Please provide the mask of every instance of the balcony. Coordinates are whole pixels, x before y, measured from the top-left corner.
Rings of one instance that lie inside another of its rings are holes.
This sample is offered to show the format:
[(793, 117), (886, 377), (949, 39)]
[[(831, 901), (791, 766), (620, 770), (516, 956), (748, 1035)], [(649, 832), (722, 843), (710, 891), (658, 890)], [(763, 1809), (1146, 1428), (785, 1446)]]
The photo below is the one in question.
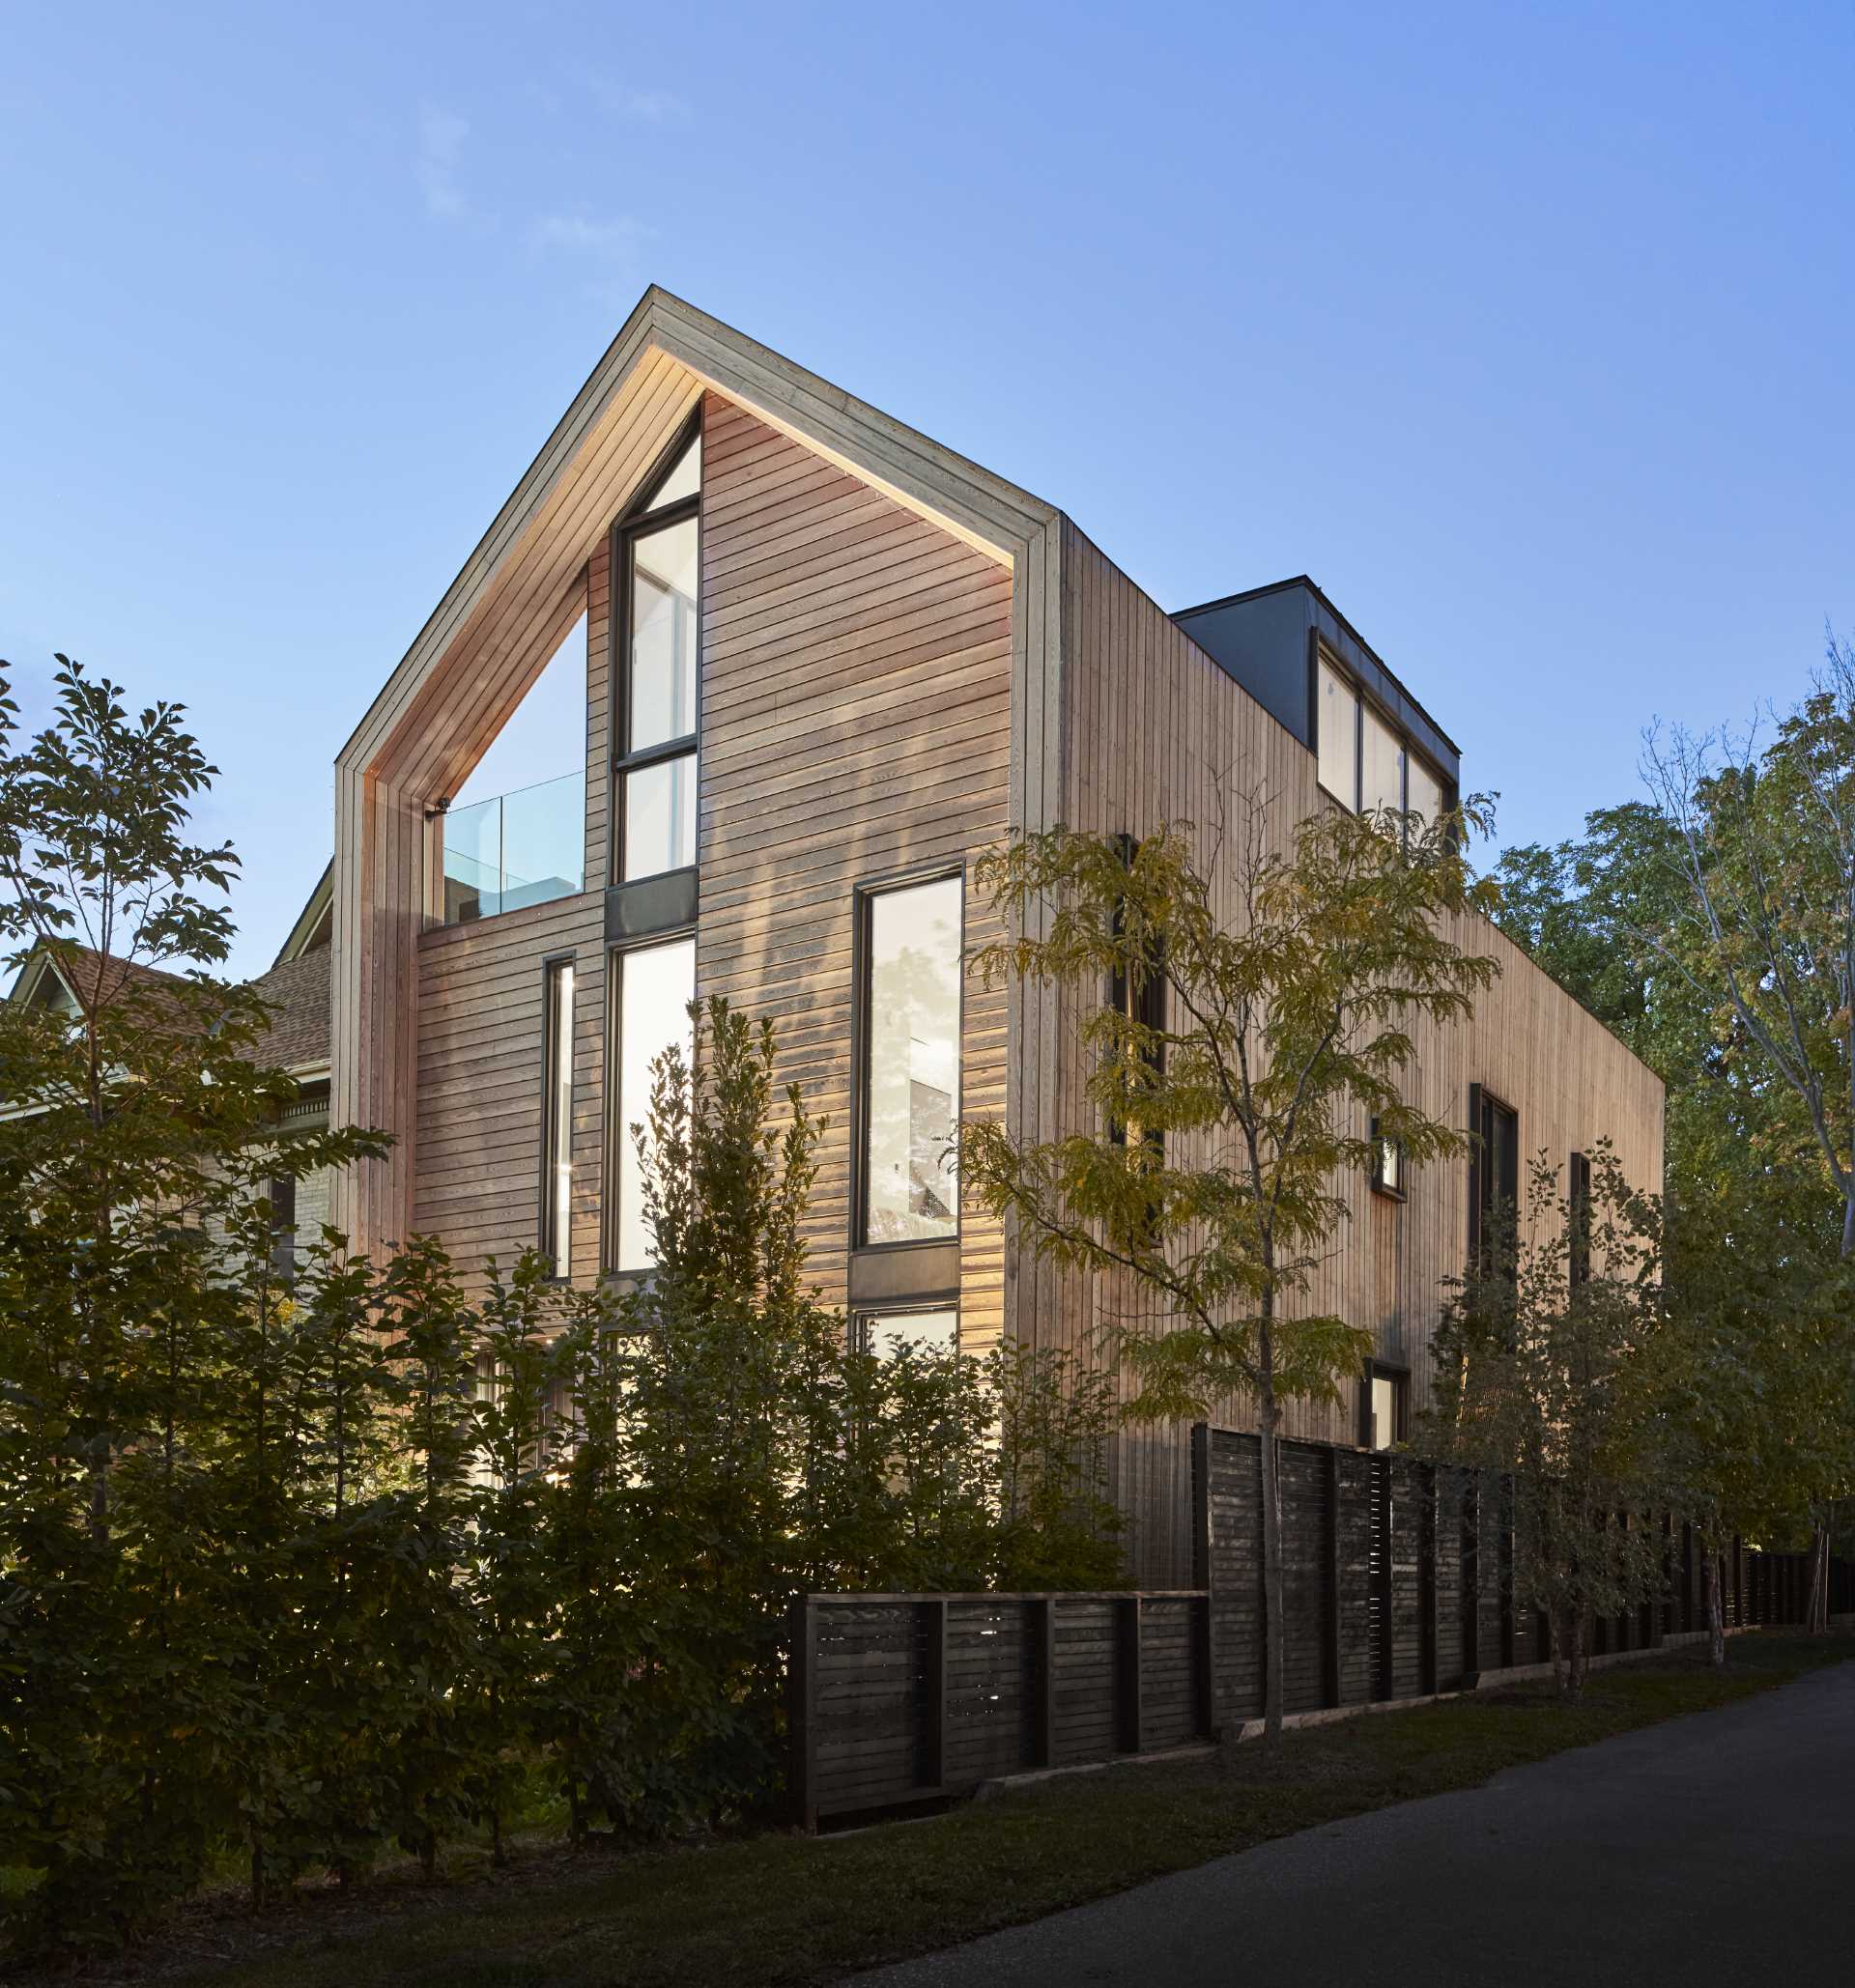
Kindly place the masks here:
[(579, 894), (585, 888), (585, 774), (576, 772), (449, 811), (442, 819), (444, 924), (474, 922), (527, 906)]

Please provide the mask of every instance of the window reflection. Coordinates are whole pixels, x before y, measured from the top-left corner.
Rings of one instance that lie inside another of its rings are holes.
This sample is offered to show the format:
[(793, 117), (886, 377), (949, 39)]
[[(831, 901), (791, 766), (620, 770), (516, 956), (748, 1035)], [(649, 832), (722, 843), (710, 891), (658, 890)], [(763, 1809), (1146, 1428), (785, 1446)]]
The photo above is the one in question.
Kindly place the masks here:
[(960, 950), (961, 883), (955, 877), (875, 895), (867, 901), (865, 1014), (867, 1037), (863, 1240), (873, 1243), (940, 1239), (956, 1235), (957, 1194), (956, 1165), (959, 1089)]
[(695, 991), (695, 941), (687, 939), (614, 955), (613, 964), (617, 982), (616, 1078), (610, 1107), (617, 1198), (612, 1248), (614, 1268), (628, 1271), (648, 1268), (655, 1263), (654, 1241), (645, 1218), (642, 1167), (634, 1127), (648, 1122), (653, 1061), (674, 1043), (689, 1057), (692, 1049), (692, 1028), (688, 1008)]
[(699, 525), (694, 517), (631, 538), (630, 665), (628, 702), (629, 750), (636, 751), (693, 734), (696, 728), (697, 607), (699, 577)]
[(892, 1357), (905, 1342), (934, 1353), (954, 1353), (958, 1351), (958, 1314), (954, 1308), (861, 1314), (857, 1321), (857, 1348), (881, 1359)]
[(1322, 660), (1318, 667), (1318, 708), (1316, 724), (1318, 746), (1318, 774), (1321, 785), (1350, 809), (1357, 807), (1358, 780), (1357, 699), (1352, 684)]
[(626, 881), (694, 865), (696, 858), (697, 754), (691, 753), (633, 770), (626, 776), (623, 845), (623, 877)]
[(1401, 738), (1367, 705), (1362, 713), (1361, 809), (1370, 812), (1386, 809), (1402, 812), (1404, 806), (1404, 753)]

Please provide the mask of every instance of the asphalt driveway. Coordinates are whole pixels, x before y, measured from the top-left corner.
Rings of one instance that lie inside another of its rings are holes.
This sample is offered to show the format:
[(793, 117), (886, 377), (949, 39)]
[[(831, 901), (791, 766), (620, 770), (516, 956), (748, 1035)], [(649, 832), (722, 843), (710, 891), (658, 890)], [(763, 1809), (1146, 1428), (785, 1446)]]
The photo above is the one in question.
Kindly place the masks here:
[(1282, 1839), (970, 1945), (858, 1977), (881, 1988), (1058, 1988), (1119, 1983), (1212, 1988), (1212, 1984), (1498, 1984), (1510, 1988), (1613, 1980), (1643, 1984), (1855, 1978), (1855, 1663), (1835, 1666), (1723, 1710), (1683, 1718), (1500, 1774), (1484, 1787), (1405, 1804)]

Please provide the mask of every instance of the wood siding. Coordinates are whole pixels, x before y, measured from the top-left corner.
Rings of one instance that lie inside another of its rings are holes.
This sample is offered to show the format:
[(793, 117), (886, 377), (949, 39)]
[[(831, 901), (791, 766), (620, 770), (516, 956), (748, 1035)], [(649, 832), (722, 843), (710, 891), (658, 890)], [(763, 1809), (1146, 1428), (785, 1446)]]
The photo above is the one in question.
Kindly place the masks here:
[[(1266, 793), (1274, 846), (1286, 846), (1296, 824), (1331, 804), (1318, 789), (1314, 757), (1072, 526), (1066, 527), (1065, 553), (1064, 817), (1079, 829), (1145, 836), (1167, 820), (1195, 823), (1209, 850), (1219, 817), (1219, 794)], [(1502, 972), (1470, 1022), (1453, 1030), (1420, 1028), (1410, 1081), (1413, 1102), (1467, 1130), (1470, 1084), (1481, 1083), (1518, 1110), (1522, 1156), (1543, 1152), (1563, 1171), (1569, 1151), (1610, 1137), (1632, 1183), (1659, 1189), (1662, 1174), (1662, 1084), (1501, 933), (1474, 918), (1453, 935), (1466, 950), (1495, 956)], [(1350, 1214), (1338, 1250), (1316, 1281), (1308, 1301), (1371, 1328), (1387, 1362), (1410, 1365), (1413, 1412), (1427, 1401), (1441, 1280), (1462, 1270), (1468, 1233), (1468, 1161), (1415, 1170), (1404, 1204), (1373, 1194), (1363, 1175), (1342, 1184)], [(1184, 1430), (1122, 1437), (1116, 1491), (1134, 1527), (1133, 1577), (1143, 1585), (1169, 1585), (1184, 1577), (1190, 1485)], [(1132, 1304), (1115, 1279), (1056, 1281), (1024, 1275), (1016, 1329), (1037, 1342), (1087, 1348), (1110, 1318)], [(1356, 1396), (1332, 1408), (1289, 1407), (1287, 1434), (1350, 1443), (1358, 1425)], [(1066, 1127), (1085, 1123), (1081, 1070), (1070, 1056), (1056, 1075), (1055, 1113)], [(1217, 1418), (1240, 1428), (1249, 1420), (1248, 1404), (1229, 1401)], [(1066, 1041), (1077, 1019), (1072, 1010), (1061, 1017)]]
[[(845, 1291), (850, 1199), (854, 896), (856, 886), (909, 871), (965, 863), (1007, 832), (1012, 756), (1012, 580), (1009, 571), (713, 393), (705, 400), (698, 986), (776, 1023), (782, 1081), (801, 1084), (809, 1109), (829, 1116), (809, 1229), (813, 1271), (834, 1301)], [(962, 1024), (962, 1101), (968, 1114), (1004, 1110), (1007, 1062), (1005, 996), (967, 984)], [(999, 1231), (968, 1207), (961, 1222), (962, 1329), (970, 1346), (995, 1338), (1002, 1307), (1003, 1253)], [(983, 943), (994, 930), (968, 890), (968, 944)]]

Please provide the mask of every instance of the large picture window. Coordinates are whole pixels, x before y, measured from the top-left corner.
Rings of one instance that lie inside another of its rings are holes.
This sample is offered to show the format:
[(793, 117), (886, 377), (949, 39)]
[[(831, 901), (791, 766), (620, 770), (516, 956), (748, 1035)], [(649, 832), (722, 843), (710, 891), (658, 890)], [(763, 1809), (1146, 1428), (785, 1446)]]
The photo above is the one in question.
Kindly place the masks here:
[(614, 567), (618, 579), (622, 634), (622, 729), (617, 759), (620, 799), (618, 877), (624, 882), (692, 866), (696, 861), (699, 642), (699, 540), (700, 436), (697, 433), (614, 535)]
[(870, 1244), (944, 1240), (957, 1235), (956, 1148), (960, 1100), (961, 880), (956, 875), (864, 895), (862, 1019), (864, 1047), (859, 1242)]
[(695, 940), (688, 938), (614, 954), (612, 962), (612, 1043), (607, 1179), (616, 1187), (610, 1199), (607, 1257), (611, 1268), (628, 1273), (653, 1266), (656, 1252), (645, 1214), (643, 1167), (636, 1129), (648, 1121), (653, 1061), (671, 1046), (681, 1046), (687, 1058), (693, 1045), (689, 1006), (695, 994)]

